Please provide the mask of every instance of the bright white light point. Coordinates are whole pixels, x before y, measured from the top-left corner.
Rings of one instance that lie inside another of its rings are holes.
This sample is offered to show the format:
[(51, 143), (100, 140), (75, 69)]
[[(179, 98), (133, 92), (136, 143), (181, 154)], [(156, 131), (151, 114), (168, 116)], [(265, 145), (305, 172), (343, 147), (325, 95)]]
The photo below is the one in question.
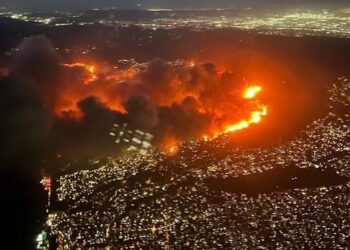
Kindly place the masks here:
[(247, 88), (243, 94), (243, 98), (247, 99), (251, 99), (255, 97), (257, 93), (259, 93), (262, 89), (262, 87), (258, 86), (254, 86)]

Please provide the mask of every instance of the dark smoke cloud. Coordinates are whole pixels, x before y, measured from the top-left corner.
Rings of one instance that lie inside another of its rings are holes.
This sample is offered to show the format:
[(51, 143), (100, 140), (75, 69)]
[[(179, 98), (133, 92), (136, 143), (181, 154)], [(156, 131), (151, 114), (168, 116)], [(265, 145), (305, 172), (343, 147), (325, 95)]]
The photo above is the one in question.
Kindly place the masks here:
[(44, 108), (41, 97), (37, 90), (36, 86), (32, 82), (22, 78), (16, 77), (8, 77), (0, 79), (0, 110), (1, 114), (0, 129), (0, 143), (1, 147), (0, 154), (0, 161), (11, 162), (24, 162), (30, 157), (40, 152), (44, 147), (48, 137), (52, 121), (49, 109)]
[[(81, 121), (81, 127), (86, 126), (82, 129), (71, 120), (66, 118), (71, 117), (69, 113), (65, 114), (62, 118), (57, 118), (52, 115), (52, 109), (61, 99), (61, 92), (69, 83), (78, 84), (71, 79), (82, 79), (84, 73), (73, 69), (66, 69), (61, 66), (61, 59), (53, 45), (46, 37), (41, 35), (31, 37), (25, 40), (19, 47), (12, 58), (9, 77), (1, 78), (0, 91), (1, 101), (1, 110), (2, 118), (0, 122), (1, 142), (3, 150), (1, 150), (1, 159), (11, 163), (21, 159), (27, 162), (26, 155), (36, 155), (39, 160), (44, 158), (44, 154), (56, 154), (58, 149), (66, 147), (72, 149), (71, 145), (79, 146), (73, 143), (77, 137), (80, 141), (82, 146), (88, 140), (83, 140), (83, 134), (87, 134), (94, 130), (86, 125), (87, 123), (92, 127), (98, 127), (94, 118), (93, 106), (99, 106), (100, 103), (87, 100), (81, 101), (78, 105), (84, 115)], [(112, 123), (110, 116), (106, 116), (102, 107), (96, 113), (100, 121), (104, 120)], [(38, 163), (33, 165), (38, 169)], [(101, 130), (96, 129), (96, 133)]]
[(42, 35), (31, 37), (23, 42), (19, 47), (18, 51), (14, 55), (11, 70), (11, 75), (19, 75), (33, 81), (40, 92), (46, 104), (52, 106), (56, 101), (56, 96), (63, 86), (62, 86), (65, 82), (63, 77), (64, 73), (60, 65), (61, 60), (51, 41)]
[(188, 97), (180, 104), (174, 103), (169, 107), (164, 106), (159, 108), (159, 118), (160, 122), (157, 128), (154, 132), (159, 144), (163, 145), (167, 142), (167, 138), (172, 138), (178, 141), (183, 141), (187, 139), (193, 138), (197, 138), (203, 136), (210, 127), (212, 118), (208, 115), (199, 113), (194, 107), (196, 106), (195, 99)]
[(195, 67), (191, 67), (183, 63), (169, 63), (159, 59), (154, 59), (148, 63), (146, 69), (138, 74), (132, 79), (116, 86), (113, 93), (117, 94), (117, 98), (129, 97), (134, 94), (139, 94), (148, 96), (156, 105), (171, 105), (174, 101), (179, 103), (188, 95), (197, 94), (211, 84), (214, 80), (218, 80), (217, 76), (211, 74), (213, 69), (208, 69), (206, 65)]
[(125, 109), (127, 112), (127, 120), (130, 125), (137, 128), (142, 128), (146, 130), (149, 130), (153, 128), (158, 125), (159, 121), (158, 112), (156, 107), (152, 104), (147, 96), (141, 95), (134, 95), (129, 98), (125, 104)]
[[(156, 59), (148, 63), (147, 68), (132, 79), (116, 86), (113, 90), (116, 99), (128, 98), (134, 94), (138, 94), (147, 96), (154, 103), (158, 106), (170, 106), (175, 102), (180, 103), (189, 97), (196, 97), (197, 106), (205, 106), (205, 109), (214, 111), (220, 109), (234, 111), (230, 113), (236, 113), (243, 104), (240, 97), (242, 85), (242, 80), (232, 73), (218, 70), (215, 65), (210, 63), (191, 66), (184, 63), (169, 63)], [(220, 107), (221, 104), (229, 105), (230, 106)]]
[(109, 133), (114, 123), (119, 123), (124, 122), (124, 117), (121, 113), (114, 111), (109, 108), (96, 97), (92, 96), (78, 102), (78, 107), (82, 114), (82, 117), (78, 120), (71, 119), (69, 114), (60, 118), (57, 118), (53, 127), (51, 136), (52, 142), (52, 147), (55, 153), (61, 154), (73, 158), (107, 155), (113, 153), (117, 153), (119, 149), (115, 145)]
[[(232, 73), (220, 70), (213, 64), (196, 64), (179, 61), (168, 62), (158, 59), (150, 61), (143, 70), (132, 77), (117, 83), (104, 77), (89, 85), (84, 84), (87, 72), (84, 68), (62, 66), (63, 62), (52, 43), (44, 36), (34, 36), (24, 41), (14, 55), (10, 75), (20, 76), (26, 82), (30, 82), (28, 93), (32, 91), (36, 93), (37, 102), (35, 108), (30, 108), (33, 103), (18, 102), (18, 106), (28, 112), (35, 112), (31, 117), (40, 125), (30, 124), (23, 131), (29, 130), (29, 134), (44, 131), (48, 136), (49, 142), (45, 152), (51, 155), (63, 154), (78, 155), (96, 155), (114, 153), (118, 151), (109, 133), (114, 123), (128, 123), (130, 127), (155, 134), (155, 145), (165, 146), (170, 140), (179, 142), (202, 136), (215, 127), (216, 130), (219, 122), (223, 124), (228, 121), (233, 121), (239, 117), (246, 104), (240, 97), (241, 79)], [(46, 107), (50, 108), (52, 113), (56, 113), (56, 107), (72, 101), (76, 104), (76, 110), (66, 111), (51, 119), (35, 118), (39, 114), (46, 114)], [(18, 130), (21, 131), (19, 124), (25, 124), (33, 121), (21, 122), (29, 115), (20, 113), (25, 116), (15, 120), (18, 124)], [(112, 110), (110, 103), (118, 104), (125, 110), (120, 111)], [(30, 143), (20, 141), (21, 144), (34, 148)], [(14, 85), (13, 89), (19, 90), (24, 87)], [(16, 124), (7, 126), (12, 127), (17, 131)], [(44, 141), (38, 136), (37, 142)], [(7, 110), (14, 116), (12, 109)], [(76, 114), (77, 110), (80, 114), (78, 119)], [(7, 89), (1, 93), (8, 93)], [(108, 103), (104, 103), (107, 97)]]
[(12, 57), (12, 63), (10, 71), (11, 75), (20, 76), (34, 82), (45, 104), (50, 107), (53, 108), (70, 101), (61, 96), (65, 94), (63, 91), (67, 89), (73, 90), (82, 85), (87, 76), (87, 71), (80, 67), (72, 68), (67, 68), (62, 66), (62, 59), (56, 50), (52, 42), (43, 35), (37, 35), (24, 40)]
[(116, 85), (111, 94), (117, 100), (123, 100), (127, 114), (127, 120), (135, 127), (149, 131), (155, 134), (157, 143), (163, 145), (169, 137), (177, 141), (182, 141), (203, 136), (207, 132), (218, 124), (239, 119), (244, 113), (246, 103), (241, 98), (242, 79), (229, 72), (219, 70), (215, 65), (210, 63), (194, 65), (194, 64), (182, 62), (173, 62), (169, 63), (159, 59), (156, 59), (149, 62), (146, 68), (133, 78)]
[(49, 84), (49, 80), (48, 82), (47, 79), (51, 79), (57, 75), (60, 63), (60, 59), (54, 47), (50, 41), (46, 37), (41, 35), (31, 37), (23, 42), (19, 47), (17, 51), (14, 56), (13, 69), (12, 67), (13, 72), (18, 74), (25, 75), (34, 79), (40, 84)]

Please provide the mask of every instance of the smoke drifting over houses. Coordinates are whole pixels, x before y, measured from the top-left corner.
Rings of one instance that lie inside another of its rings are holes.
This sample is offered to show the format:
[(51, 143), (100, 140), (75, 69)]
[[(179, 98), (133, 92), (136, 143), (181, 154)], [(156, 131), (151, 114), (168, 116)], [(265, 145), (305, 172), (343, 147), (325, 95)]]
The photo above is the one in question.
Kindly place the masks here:
[[(93, 66), (96, 71), (88, 71), (89, 67), (82, 63), (67, 64), (62, 59), (50, 41), (44, 35), (30, 37), (21, 44), (18, 51), (13, 55), (9, 76), (2, 79), (4, 88), (8, 85), (9, 90), (0, 92), (7, 96), (2, 101), (14, 106), (13, 109), (6, 108), (6, 116), (13, 117), (13, 122), (9, 124), (9, 119), (4, 119), (1, 127), (12, 128), (18, 135), (19, 126), (25, 126), (27, 131), (31, 126), (34, 131), (29, 130), (25, 136), (18, 136), (21, 140), (21, 146), (30, 143), (30, 149), (33, 143), (43, 141), (38, 139), (31, 141), (25, 137), (40, 134), (50, 141), (52, 153), (64, 150), (70, 151), (80, 149), (86, 153), (108, 152), (112, 141), (108, 136), (108, 131), (114, 123), (128, 123), (130, 127), (146, 131), (155, 135), (155, 143), (162, 148), (190, 139), (199, 138), (205, 135), (213, 135), (227, 126), (244, 118), (259, 105), (256, 101), (244, 100), (241, 95), (244, 86), (244, 82), (231, 72), (219, 69), (213, 64), (188, 62), (184, 61), (168, 62), (158, 59), (146, 63), (142, 69), (137, 69), (132, 66), (122, 70), (115, 70), (109, 69), (102, 72), (98, 63)], [(83, 80), (95, 73), (92, 81), (88, 84)], [(39, 123), (41, 126), (33, 126), (33, 122)]]

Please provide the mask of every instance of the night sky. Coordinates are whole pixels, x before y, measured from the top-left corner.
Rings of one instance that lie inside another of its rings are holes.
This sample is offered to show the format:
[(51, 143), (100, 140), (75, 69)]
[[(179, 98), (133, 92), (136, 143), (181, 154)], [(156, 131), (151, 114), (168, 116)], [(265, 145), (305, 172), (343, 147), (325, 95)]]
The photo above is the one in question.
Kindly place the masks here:
[(67, 10), (76, 9), (103, 8), (109, 7), (126, 8), (178, 8), (182, 9), (187, 8), (221, 8), (244, 7), (264, 7), (268, 8), (299, 7), (311, 7), (315, 6), (326, 7), (342, 7), (350, 5), (349, 0), (287, 0), (283, 1), (275, 0), (201, 0), (127, 0), (129, 1), (121, 0), (29, 0), (0, 0), (0, 6), (13, 10), (48, 10), (63, 9)]

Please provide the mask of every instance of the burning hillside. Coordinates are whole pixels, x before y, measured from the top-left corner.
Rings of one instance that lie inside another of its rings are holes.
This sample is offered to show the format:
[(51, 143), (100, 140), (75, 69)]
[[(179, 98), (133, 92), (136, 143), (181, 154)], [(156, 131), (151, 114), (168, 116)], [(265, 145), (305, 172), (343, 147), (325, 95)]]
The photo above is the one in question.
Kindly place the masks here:
[(223, 133), (230, 133), (247, 128), (251, 125), (260, 123), (263, 117), (267, 115), (267, 107), (259, 98), (263, 88), (259, 85), (251, 85), (245, 79), (230, 71), (212, 63), (188, 61), (184, 60), (168, 61), (157, 59), (144, 63), (133, 63), (125, 67), (118, 67), (96, 61), (92, 62), (77, 61), (73, 62), (65, 62), (45, 37), (40, 36), (27, 39), (20, 47), (18, 52), (14, 57), (14, 62), (9, 75), (20, 75), (33, 82), (40, 95), (45, 107), (50, 110), (54, 117), (54, 129), (58, 142), (64, 138), (75, 137), (69, 141), (85, 142), (89, 135), (96, 136), (95, 142), (106, 143), (98, 137), (99, 132), (104, 134), (113, 123), (123, 122), (134, 128), (149, 132), (155, 135), (155, 144), (170, 151), (175, 151), (176, 145), (186, 140), (198, 138), (208, 140), (214, 138)]

